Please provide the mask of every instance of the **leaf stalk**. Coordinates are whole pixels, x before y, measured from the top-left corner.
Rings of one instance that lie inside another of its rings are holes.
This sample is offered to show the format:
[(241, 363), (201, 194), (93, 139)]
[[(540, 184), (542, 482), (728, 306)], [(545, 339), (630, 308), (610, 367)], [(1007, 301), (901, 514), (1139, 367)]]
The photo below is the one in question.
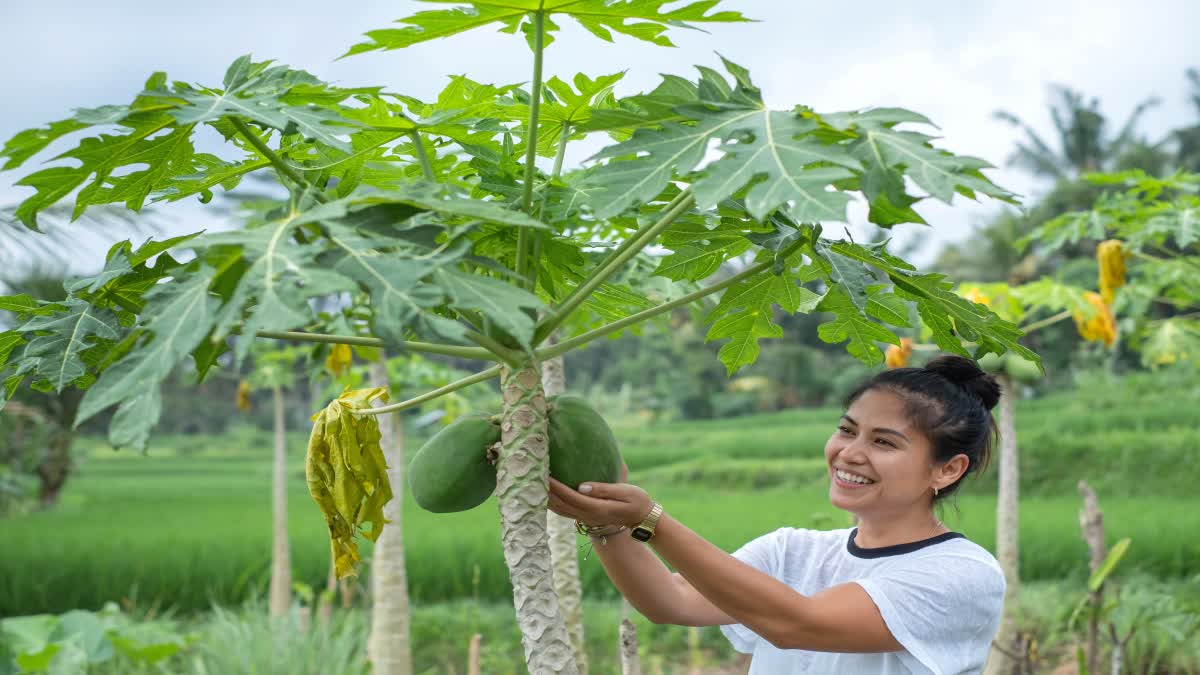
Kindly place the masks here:
[(1072, 316), (1070, 309), (1059, 313), (1033, 323), (1025, 327), (1017, 327), (1027, 335), (1036, 330), (1059, 322)]
[(432, 182), (437, 181), (429, 158), (424, 148), (420, 134), (417, 130), (414, 129), (408, 132), (414, 146), (414, 152), (422, 168), (424, 176), (428, 181)]
[(310, 183), (298, 172), (263, 141), (258, 135), (253, 132), (245, 122), (235, 117), (229, 117), (232, 124), (245, 139), (283, 175), (299, 186), (311, 189), (318, 202), (325, 203), (329, 201), (327, 197)]
[(401, 402), (375, 408), (353, 410), (353, 414), (366, 415), (377, 415), (401, 411), (421, 404), (457, 390), (499, 376), (503, 367), (497, 365), (474, 375), (459, 380), (411, 399)]
[[(536, 171), (536, 154), (542, 83), (542, 74), (544, 43), (544, 13), (539, 11), (534, 13), (534, 34), (533, 50), (534, 54), (533, 77), (528, 125), (526, 137), (526, 150), (524, 180), (522, 198), (522, 210), (527, 214), (532, 216), (532, 204), (533, 182)], [(523, 277), (527, 276), (528, 254), (528, 234), (525, 228), (521, 228), (518, 233), (516, 264), (516, 272)]]
[(492, 356), (492, 360), (498, 359), (514, 368), (520, 368), (523, 356), (520, 352), (507, 348), (492, 338), (482, 333), (469, 329), (466, 333), (466, 337), (480, 346)]
[(659, 220), (638, 230), (635, 234), (616, 249), (556, 308), (551, 311), (539, 324), (534, 336), (534, 346), (538, 345), (560, 325), (581, 304), (622, 265), (639, 252), (663, 231), (667, 229), (677, 218), (693, 206), (695, 201), (690, 190), (685, 190), (671, 202)]
[[(306, 342), (353, 345), (383, 348), (389, 346), (385, 341), (375, 338), (286, 331), (257, 331), (255, 337)], [(479, 347), (458, 346), (419, 342), (401, 342), (390, 346), (406, 351), (435, 354), (472, 359), (493, 361), (497, 358), (489, 350)]]
[[(539, 361), (545, 361), (561, 355), (596, 339), (651, 318), (680, 306), (686, 305), (731, 286), (773, 267), (773, 260), (754, 265), (727, 279), (685, 295), (677, 299), (637, 313), (543, 349), (539, 349), (535, 353)], [(801, 241), (794, 243), (783, 251), (784, 258), (805, 243)]]

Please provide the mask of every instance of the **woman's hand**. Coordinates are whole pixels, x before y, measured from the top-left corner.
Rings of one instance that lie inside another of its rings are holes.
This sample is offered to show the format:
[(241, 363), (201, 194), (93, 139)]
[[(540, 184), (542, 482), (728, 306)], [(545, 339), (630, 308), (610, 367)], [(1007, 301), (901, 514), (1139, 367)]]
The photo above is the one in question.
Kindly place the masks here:
[[(632, 527), (641, 523), (652, 509), (653, 501), (645, 491), (635, 486), (623, 483), (600, 483), (592, 482), (581, 484), (578, 492), (551, 477), (549, 481), (549, 509), (560, 515), (574, 519), (588, 526), (597, 527), (616, 525)], [(622, 478), (626, 472), (623, 465)]]

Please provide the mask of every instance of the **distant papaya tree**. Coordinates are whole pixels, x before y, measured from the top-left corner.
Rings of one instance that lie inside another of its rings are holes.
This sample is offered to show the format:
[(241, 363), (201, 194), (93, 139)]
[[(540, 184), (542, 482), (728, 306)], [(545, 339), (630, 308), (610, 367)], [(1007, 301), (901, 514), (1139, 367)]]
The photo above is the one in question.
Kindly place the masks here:
[[(73, 194), (77, 213), (97, 204), (120, 203), (131, 209), (231, 190), (250, 172), (272, 172), (291, 197), (263, 223), (240, 231), (188, 235), (115, 252), (100, 273), (55, 304), (17, 295), (0, 299), (0, 308), (18, 314), (17, 328), (0, 334), (0, 373), (7, 396), (24, 382), (43, 389), (86, 388), (78, 420), (116, 405), (108, 436), (115, 445), (143, 446), (162, 406), (157, 386), (175, 364), (190, 358), (202, 378), (223, 354), (240, 363), (256, 337), (358, 344), (492, 362), (479, 373), (407, 400), (371, 409), (376, 393), (344, 394), (317, 419), (366, 440), (363, 455), (378, 453), (378, 434), (346, 417), (405, 410), (474, 383), (501, 377), (503, 437), (496, 467), (502, 542), (530, 672), (578, 672), (552, 585), (546, 529), (547, 419), (540, 364), (598, 338), (721, 291), (706, 319), (708, 340), (727, 340), (718, 355), (730, 374), (757, 360), (760, 339), (782, 337), (774, 311), (829, 313), (817, 334), (868, 364), (879, 364), (914, 308), (942, 350), (973, 357), (1011, 352), (1040, 363), (1013, 323), (957, 295), (944, 275), (924, 273), (878, 244), (826, 237), (824, 223), (845, 222), (850, 201), (865, 201), (870, 221), (884, 227), (924, 220), (915, 208), (923, 198), (951, 202), (954, 196), (1014, 199), (982, 174), (988, 163), (934, 146), (925, 116), (896, 107), (823, 113), (808, 104), (772, 111), (745, 68), (722, 58), (725, 74), (702, 66), (694, 79), (669, 74), (650, 92), (620, 98), (613, 92), (622, 75), (544, 77), (544, 60), (563, 20), (572, 19), (603, 41), (623, 36), (671, 46), (668, 31), (746, 19), (707, 0), (666, 9), (666, 0), (505, 0), (420, 12), (354, 46), (348, 54), (397, 49), (487, 26), (523, 35), (533, 57), (529, 85), (492, 86), (456, 76), (432, 102), (374, 87), (339, 88), (287, 66), (238, 58), (219, 85), (192, 85), (155, 73), (130, 103), (93, 108), (15, 135), (0, 151), (12, 170), (69, 133), (92, 132), (60, 156), (72, 163), (40, 170), (19, 181), (37, 191), (17, 208), (18, 219), (35, 229), (40, 211)], [(363, 502), (328, 515), (331, 531), (377, 535), (382, 525), (382, 460), (373, 460), (366, 476), (347, 471), (340, 484)], [(652, 272), (690, 289), (671, 301), (653, 304), (642, 290), (652, 276), (625, 266), (652, 242), (670, 250)], [(334, 334), (313, 314), (310, 298), (342, 297), (371, 335)], [(565, 148), (586, 138), (611, 139), (585, 166), (566, 170)], [(215, 129), (226, 140), (226, 156), (195, 152), (192, 135), (203, 125)], [(717, 283), (701, 283), (735, 256), (751, 261), (742, 271)], [(557, 330), (562, 341), (544, 345)]]

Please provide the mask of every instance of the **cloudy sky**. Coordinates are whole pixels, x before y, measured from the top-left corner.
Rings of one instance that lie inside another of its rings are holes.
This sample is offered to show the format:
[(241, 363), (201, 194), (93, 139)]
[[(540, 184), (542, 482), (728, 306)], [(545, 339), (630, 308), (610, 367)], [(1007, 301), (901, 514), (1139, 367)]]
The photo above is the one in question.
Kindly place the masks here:
[[(729, 0), (724, 4), (761, 22), (713, 26), (710, 33), (674, 30), (675, 50), (620, 38), (614, 47), (569, 24), (547, 53), (546, 76), (629, 71), (617, 93), (626, 94), (654, 87), (660, 72), (693, 76), (692, 64), (719, 65), (718, 53), (749, 68), (771, 106), (785, 108), (801, 102), (821, 111), (897, 105), (924, 113), (940, 126), (943, 148), (981, 157), (998, 166), (991, 174), (998, 183), (1027, 196), (1041, 188), (1021, 172), (1003, 166), (1018, 133), (991, 116), (999, 107), (1015, 113), (1049, 135), (1052, 125), (1045, 108), (1051, 83), (1064, 83), (1099, 98), (1109, 119), (1122, 122), (1137, 102), (1154, 93), (1164, 102), (1145, 116), (1142, 128), (1154, 137), (1194, 116), (1185, 99), (1185, 68), (1200, 65), (1193, 29), (1200, 24), (1200, 2), (1189, 0), (1027, 0), (802, 2), (773, 0)], [(7, 65), (0, 74), (0, 139), (66, 115), (73, 108), (128, 102), (151, 72), (164, 69), (172, 79), (218, 85), (227, 64), (244, 52), (290, 64), (342, 85), (384, 85), (390, 90), (430, 98), (453, 73), (492, 83), (522, 82), (529, 79), (530, 54), (520, 38), (482, 30), (393, 52), (378, 52), (335, 61), (363, 33), (430, 6), (411, 1), (367, 2), (232, 0), (166, 4), (132, 0), (43, 0), (36, 2), (0, 1), (0, 61)], [(919, 209), (934, 227), (907, 225), (896, 228), (898, 242), (921, 236), (925, 244), (915, 261), (928, 262), (940, 242), (962, 240), (1000, 206), (957, 200), (952, 207), (929, 204)], [(19, 171), (0, 174), (0, 204), (12, 204), (32, 191), (12, 184), (36, 164), (28, 164)], [(212, 225), (200, 210), (186, 205), (170, 213), (188, 231)]]

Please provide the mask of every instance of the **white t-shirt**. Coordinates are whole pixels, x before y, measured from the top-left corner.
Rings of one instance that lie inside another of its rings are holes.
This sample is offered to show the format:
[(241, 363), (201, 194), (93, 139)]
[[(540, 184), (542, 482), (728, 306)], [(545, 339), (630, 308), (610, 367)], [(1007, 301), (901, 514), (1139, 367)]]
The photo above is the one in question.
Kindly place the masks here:
[(778, 649), (741, 624), (724, 625), (720, 628), (738, 652), (753, 654), (749, 675), (773, 675), (816, 674), (955, 675), (981, 672), (1002, 616), (1005, 586), (1004, 576), (994, 557), (981, 547), (953, 531), (918, 542), (864, 550), (854, 543), (855, 529), (825, 531), (783, 528), (751, 541), (733, 554), (736, 558), (781, 581), (803, 595), (812, 595), (835, 585), (853, 581), (865, 589), (878, 608), (891, 633), (906, 650), (886, 653), (850, 654)]

